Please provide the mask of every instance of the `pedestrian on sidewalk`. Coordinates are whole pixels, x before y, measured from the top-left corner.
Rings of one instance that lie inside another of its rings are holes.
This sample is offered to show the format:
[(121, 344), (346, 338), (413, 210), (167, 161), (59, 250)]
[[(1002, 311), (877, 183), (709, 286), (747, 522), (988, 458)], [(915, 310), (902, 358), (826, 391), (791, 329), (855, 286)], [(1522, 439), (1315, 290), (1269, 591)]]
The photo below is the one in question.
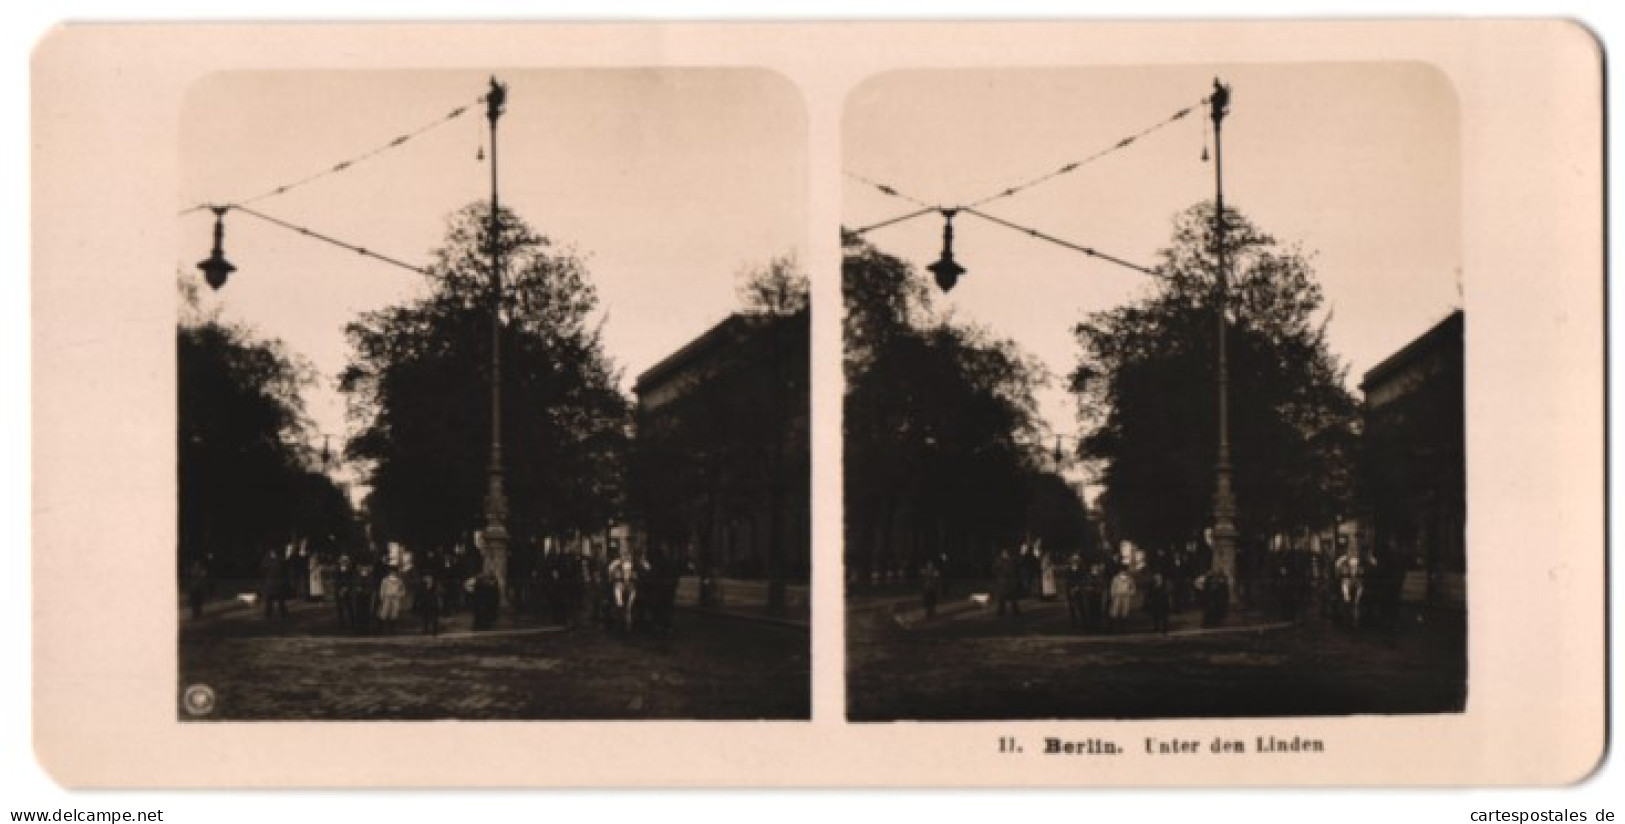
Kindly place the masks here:
[(287, 565), (288, 588), (290, 597), (294, 597), (300, 601), (309, 601), (309, 587), (310, 559), (306, 540), (300, 540), (296, 547), (290, 549)]
[(463, 551), (460, 543), (440, 559), (440, 578), (442, 585), (443, 613), (454, 616), (462, 607), (463, 584), (468, 578), (463, 563)]
[(478, 574), (474, 580), (474, 587), (472, 595), (473, 628), (477, 630), (487, 630), (494, 627), (500, 603), (500, 585), (494, 573), (486, 571)]
[(1342, 617), (1349, 627), (1358, 627), (1361, 622), (1361, 605), (1364, 594), (1364, 566), (1361, 561), (1357, 547), (1347, 549), (1336, 561), (1334, 569), (1338, 584)]
[(285, 564), (282, 550), (274, 548), (267, 551), (266, 557), (262, 561), (260, 569), (261, 577), (261, 596), (264, 601), (264, 617), (268, 620), (272, 618), (274, 610), (283, 619), (288, 617), (287, 599), (288, 595)]
[(1211, 628), (1222, 625), (1227, 617), (1230, 595), (1230, 585), (1228, 577), (1221, 571), (1215, 570), (1205, 577), (1203, 587), (1204, 613), (1203, 626)]
[(1090, 566), (1083, 582), (1083, 596), (1085, 612), (1085, 630), (1098, 633), (1103, 627), (1109, 595), (1103, 564), (1095, 563)]
[(1166, 635), (1169, 631), (1169, 621), (1171, 606), (1171, 592), (1167, 581), (1160, 572), (1155, 572), (1151, 576), (1145, 595), (1146, 608), (1150, 614), (1152, 623), (1152, 631)]
[(1054, 601), (1060, 593), (1060, 575), (1061, 571), (1053, 552), (1043, 551), (1039, 554), (1040, 574), (1040, 599), (1046, 602)]
[(198, 557), (193, 560), (188, 569), (187, 582), (187, 591), (190, 609), (193, 620), (198, 620), (202, 618), (210, 587), (208, 564), (204, 558)]
[(325, 553), (319, 553), (311, 556), (311, 563), (309, 573), (309, 584), (310, 600), (316, 602), (325, 601), (330, 592), (331, 567), (329, 563), (329, 556)]
[(940, 593), (941, 579), (941, 571), (938, 567), (935, 559), (928, 558), (922, 567), (921, 572), (922, 600), (926, 617), (934, 617)]
[(1070, 625), (1075, 628), (1086, 626), (1088, 612), (1085, 599), (1085, 580), (1088, 574), (1083, 565), (1081, 554), (1075, 553), (1071, 556), (1063, 575), (1064, 587)]
[(392, 634), (395, 629), (406, 593), (406, 586), (395, 568), (390, 567), (379, 586), (379, 617), (382, 631)]
[(356, 598), (357, 574), (347, 553), (339, 556), (333, 578), (335, 604), (340, 626), (345, 629), (354, 629), (359, 623), (355, 612)]
[(1019, 604), (1022, 585), (1021, 561), (1017, 558), (1011, 549), (1007, 547), (1001, 551), (994, 565), (995, 597), (997, 601), (997, 617), (1003, 618), (1008, 607), (1013, 617), (1020, 618)]
[(415, 601), (422, 623), (423, 633), (437, 637), (440, 624), (440, 583), (433, 573), (426, 568), (419, 577)]
[(1132, 574), (1126, 566), (1118, 572), (1112, 579), (1109, 592), (1111, 601), (1110, 612), (1110, 621), (1112, 632), (1121, 631), (1125, 626), (1137, 593), (1137, 588)]
[(1039, 579), (1041, 568), (1036, 546), (1029, 542), (1024, 541), (1021, 546), (1018, 566), (1021, 591), (1020, 596), (1039, 596)]

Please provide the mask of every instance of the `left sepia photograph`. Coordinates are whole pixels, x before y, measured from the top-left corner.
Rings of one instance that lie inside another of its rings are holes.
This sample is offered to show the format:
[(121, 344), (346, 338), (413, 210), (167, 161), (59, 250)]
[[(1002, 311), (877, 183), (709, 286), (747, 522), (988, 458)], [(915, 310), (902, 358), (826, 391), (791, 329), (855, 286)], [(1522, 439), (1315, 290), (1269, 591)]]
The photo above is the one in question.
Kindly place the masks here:
[(177, 712), (180, 720), (649, 719), (806, 719), (810, 717), (809, 302), (804, 268), (807, 122), (797, 89), (773, 71), (746, 69), (496, 70), (231, 72), (207, 76), (188, 91), (179, 126), (180, 201), (176, 204)]

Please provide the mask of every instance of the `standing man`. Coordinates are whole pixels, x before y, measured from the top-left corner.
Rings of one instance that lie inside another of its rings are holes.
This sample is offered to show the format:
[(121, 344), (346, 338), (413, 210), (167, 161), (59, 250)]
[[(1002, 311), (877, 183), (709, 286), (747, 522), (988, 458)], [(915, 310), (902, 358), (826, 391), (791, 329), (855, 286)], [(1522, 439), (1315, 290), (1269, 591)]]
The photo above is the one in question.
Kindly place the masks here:
[(187, 590), (192, 619), (197, 620), (202, 619), (210, 587), (208, 562), (202, 557), (198, 557), (193, 559), (188, 569), (187, 578)]
[(346, 553), (339, 556), (334, 577), (334, 593), (340, 626), (345, 629), (355, 629), (358, 625), (355, 612), (357, 576), (349, 555)]
[(1080, 554), (1074, 552), (1064, 573), (1064, 588), (1070, 624), (1075, 628), (1085, 626), (1088, 618), (1087, 608), (1085, 604), (1086, 571)]
[(1169, 631), (1169, 621), (1171, 605), (1171, 595), (1168, 583), (1160, 572), (1153, 572), (1146, 591), (1146, 605), (1151, 617), (1153, 631), (1166, 635)]
[(927, 617), (934, 617), (940, 593), (941, 579), (941, 572), (936, 563), (935, 559), (928, 558), (921, 569), (922, 602)]
[(1357, 547), (1349, 547), (1336, 561), (1334, 570), (1339, 589), (1340, 601), (1344, 618), (1351, 627), (1359, 627), (1361, 618), (1360, 608), (1363, 597), (1364, 581), (1364, 572)]
[(1221, 571), (1216, 570), (1206, 575), (1203, 591), (1205, 605), (1203, 627), (1214, 627), (1222, 625), (1227, 617), (1230, 593), (1230, 583), (1226, 575)]
[(998, 602), (997, 616), (1003, 618), (1008, 605), (1013, 617), (1020, 618), (1019, 600), (1022, 583), (1021, 576), (1020, 561), (1008, 547), (1001, 551), (994, 565), (994, 574), (995, 596)]
[(418, 579), (416, 597), (413, 602), (421, 618), (423, 633), (437, 636), (440, 626), (440, 617), (441, 585), (430, 568), (424, 568)]
[(1126, 565), (1113, 577), (1110, 587), (1110, 624), (1113, 631), (1120, 631), (1126, 624), (1137, 589), (1133, 575)]
[(282, 550), (274, 548), (268, 551), (261, 564), (261, 596), (264, 600), (264, 616), (267, 620), (273, 617), (273, 604), (281, 618), (288, 618), (286, 569)]

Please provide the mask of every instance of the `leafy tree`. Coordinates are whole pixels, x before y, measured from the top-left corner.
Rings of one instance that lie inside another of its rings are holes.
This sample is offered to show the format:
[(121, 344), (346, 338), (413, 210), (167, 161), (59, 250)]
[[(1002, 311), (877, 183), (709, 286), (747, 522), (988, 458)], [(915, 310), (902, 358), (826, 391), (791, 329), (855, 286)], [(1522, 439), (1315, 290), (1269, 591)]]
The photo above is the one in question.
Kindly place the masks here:
[[(436, 285), (427, 297), (363, 315), (347, 329), (353, 356), (340, 381), (363, 428), (348, 446), (348, 454), (370, 465), (372, 493), (367, 504), (377, 537), (420, 547), (449, 546), (482, 525), (491, 437), (491, 280), (489, 205), (475, 203), (456, 213), (429, 269)], [(629, 435), (629, 406), (616, 387), (618, 375), (602, 348), (601, 326), (591, 320), (598, 301), (583, 263), (504, 210), (497, 221), (504, 280), (501, 305), (502, 415), (505, 478), (511, 514), (507, 525), (517, 547), (530, 546), (543, 535), (598, 528), (621, 513), (624, 486), (621, 471)]]
[(1096, 543), (1089, 534), (1088, 513), (1083, 500), (1062, 475), (1046, 471), (1033, 471), (1027, 478), (1027, 509), (1023, 519), (1029, 536), (1041, 541), (1043, 549), (1060, 551), (1065, 556), (1077, 551), (1093, 557), (1096, 550)]
[(744, 312), (754, 314), (791, 315), (808, 308), (810, 287), (809, 281), (794, 253), (773, 257), (764, 265), (743, 270), (739, 275), (738, 297)]
[(177, 378), (179, 553), (183, 568), (194, 558), (210, 558), (213, 573), (224, 576), (252, 575), (265, 549), (312, 536), (350, 538), (348, 502), (327, 477), (309, 470), (315, 456), (303, 445), (309, 428), (300, 391), (313, 380), (313, 369), (286, 352), (280, 341), (260, 339), (244, 327), (221, 323), (216, 316), (199, 313), (194, 292), (183, 280), (183, 315), (177, 330)]
[[(1172, 245), (1161, 252), (1160, 285), (1154, 294), (1131, 305), (1092, 314), (1075, 328), (1082, 354), (1070, 380), (1088, 436), (1081, 447), (1086, 457), (1102, 465), (1110, 532), (1156, 548), (1183, 544), (1209, 525), (1217, 448), (1216, 344), (1218, 322), (1213, 311), (1216, 282), (1212, 205), (1204, 202), (1176, 218)], [(1347, 501), (1349, 435), (1356, 404), (1344, 386), (1346, 367), (1327, 349), (1326, 320), (1315, 319), (1324, 302), (1308, 255), (1295, 246), (1285, 247), (1233, 210), (1226, 210), (1225, 246), (1232, 273), (1227, 310), (1229, 318), (1230, 435), (1242, 535), (1262, 536), (1303, 526), (1324, 526)]]
[(846, 539), (848, 568), (859, 574), (914, 566), (926, 557), (947, 553), (956, 573), (984, 573), (995, 545), (1023, 538), (1032, 486), (1030, 480), (1038, 461), (1034, 389), (1043, 379), (1043, 370), (1019, 352), (1012, 342), (992, 338), (986, 331), (933, 316), (925, 283), (907, 264), (849, 236), (843, 265), (847, 386), (845, 419)]

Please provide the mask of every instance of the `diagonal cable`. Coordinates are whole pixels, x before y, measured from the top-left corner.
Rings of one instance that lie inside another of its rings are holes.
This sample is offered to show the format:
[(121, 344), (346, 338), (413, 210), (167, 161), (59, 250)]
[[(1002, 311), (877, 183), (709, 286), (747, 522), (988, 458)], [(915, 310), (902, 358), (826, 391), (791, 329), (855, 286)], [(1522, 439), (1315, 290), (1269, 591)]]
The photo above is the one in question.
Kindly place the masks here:
[(928, 207), (871, 225), (853, 230), (852, 233), (856, 235), (862, 235), (868, 232), (906, 221), (927, 214), (942, 211), (937, 207)]
[(1024, 233), (1035, 238), (1043, 240), (1149, 275), (1156, 277), (1163, 277), (1161, 272), (1125, 260), (1089, 247), (1050, 235), (1039, 230), (1019, 225), (1004, 219), (982, 212), (970, 207), (962, 207), (960, 210), (996, 224)]
[(844, 171), (845, 176), (874, 188), (883, 194), (904, 200), (926, 209), (935, 209), (933, 205), (898, 190), (894, 186), (873, 180), (862, 175), (849, 171)]
[[(252, 197), (236, 202), (223, 205), (239, 207), (281, 195), (326, 177), (346, 171), (358, 164), (403, 145), (413, 138), (447, 123), (463, 115), (470, 107), (466, 105), (457, 108), (435, 120), (410, 132), (401, 135), (383, 145), (295, 181), (275, 187)], [(199, 204), (178, 213), (182, 216), (220, 204)]]
[(1127, 148), (1143, 138), (1189, 115), (1196, 107), (1207, 103), (1210, 98), (1204, 97), (1195, 104), (1179, 110), (1170, 116), (1093, 154), (1079, 160), (1073, 161), (1055, 170), (1004, 189), (971, 202), (967, 208), (974, 208), (1001, 199), (1010, 197), (1054, 179), (1073, 172), (1095, 161)]
[(358, 254), (426, 276), (435, 277), (434, 273), (427, 270), (333, 237), (239, 205), (228, 208), (244, 213), (275, 225), (314, 239), (354, 252)]

